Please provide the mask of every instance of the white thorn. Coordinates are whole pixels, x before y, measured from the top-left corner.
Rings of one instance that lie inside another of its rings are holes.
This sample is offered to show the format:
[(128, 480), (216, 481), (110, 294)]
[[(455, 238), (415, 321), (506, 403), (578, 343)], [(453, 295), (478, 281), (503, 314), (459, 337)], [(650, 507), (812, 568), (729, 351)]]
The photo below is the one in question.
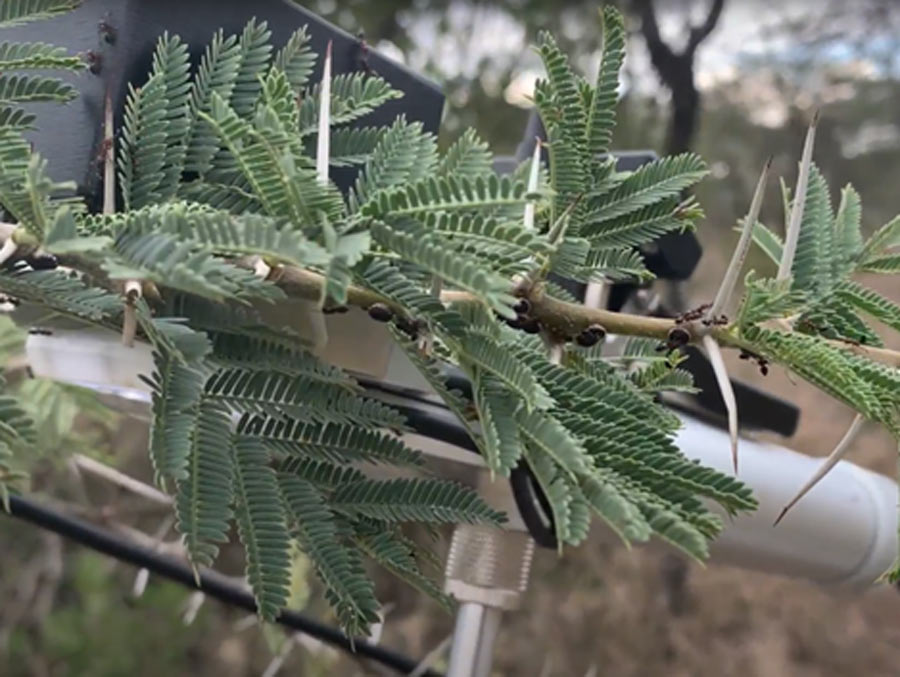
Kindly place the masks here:
[(155, 488), (131, 477), (114, 468), (81, 454), (76, 454), (73, 459), (75, 467), (79, 470), (104, 479), (139, 496), (159, 504), (169, 506), (173, 504), (172, 498)]
[(409, 673), (409, 677), (421, 677), (430, 668), (435, 664), (437, 660), (445, 653), (452, 643), (453, 635), (449, 635), (442, 640), (437, 646), (427, 653), (413, 671)]
[(205, 594), (200, 591), (194, 591), (189, 597), (186, 603), (182, 618), (184, 625), (191, 625), (195, 620), (205, 600)]
[(124, 285), (124, 295), (125, 299), (122, 332), (122, 341), (125, 346), (129, 347), (133, 347), (137, 328), (137, 318), (135, 304), (142, 294), (141, 281), (131, 279), (126, 281)]
[[(165, 547), (163, 539), (171, 528), (174, 521), (172, 517), (166, 517), (161, 523), (154, 535), (154, 544), (153, 548), (155, 552), (162, 552)], [(145, 592), (149, 579), (150, 573), (148, 569), (143, 568), (138, 571), (132, 589), (132, 594), (135, 599), (140, 598)]]
[(233, 632), (238, 633), (242, 632), (258, 624), (259, 620), (257, 616), (250, 614), (236, 621), (232, 627)]
[(330, 147), (330, 116), (331, 94), (332, 48), (332, 44), (329, 40), (326, 52), (323, 69), (323, 73), (320, 91), (320, 98), (317, 151), (316, 162), (317, 176), (320, 183), (327, 184), (329, 175)]
[[(535, 141), (535, 146), (532, 159), (527, 187), (527, 193), (533, 193), (537, 191), (540, 171), (541, 153), (541, 141), (538, 137)], [(530, 200), (525, 204), (523, 223), (524, 230), (534, 230), (535, 211), (536, 206), (534, 201)]]
[(394, 608), (394, 603), (388, 603), (381, 608), (377, 613), (379, 621), (371, 625), (367, 639), (371, 644), (376, 645), (381, 641), (383, 634), (385, 621), (388, 615)]
[(133, 300), (136, 300), (141, 297), (142, 292), (140, 280), (126, 280), (124, 287), (125, 296)]
[(739, 240), (713, 303), (706, 315), (706, 319), (712, 320), (723, 312), (732, 295), (752, 241), (752, 233), (760, 212), (769, 170), (772, 160), (771, 155), (765, 165), (759, 178)]
[(561, 364), (565, 353), (565, 348), (564, 343), (557, 341), (550, 335), (542, 330), (540, 335), (546, 349), (549, 362), (557, 365)]
[(807, 133), (803, 150), (796, 189), (793, 199), (793, 204), (786, 234), (782, 257), (780, 262), (776, 279), (780, 281), (790, 278), (800, 232), (806, 197), (818, 117), (818, 111), (813, 118)]
[(3, 244), (2, 248), (0, 248), (0, 264), (4, 263), (15, 254), (18, 248), (11, 235), (10, 235)]
[(857, 414), (843, 437), (831, 453), (808, 481), (803, 486), (794, 497), (783, 509), (774, 523), (775, 526), (780, 522), (791, 508), (831, 471), (847, 452), (860, 432), (864, 419), (863, 415)]
[(124, 309), (122, 329), (122, 344), (130, 348), (134, 346), (137, 327), (136, 311), (134, 305), (126, 302)]
[(105, 99), (104, 128), (104, 171), (103, 214), (111, 214), (115, 212), (115, 177), (114, 116), (111, 93), (108, 89)]
[(286, 659), (293, 649), (296, 644), (293, 642), (287, 642), (279, 653), (270, 662), (260, 677), (275, 677), (280, 671)]
[(261, 677), (275, 677), (281, 669), (288, 655), (293, 648), (293, 644), (289, 644), (282, 653), (274, 657), (264, 671)]
[(738, 469), (738, 414), (736, 400), (719, 345), (712, 336), (707, 335), (702, 338), (702, 343), (708, 354), (728, 414), (728, 426), (731, 445), (731, 451), (734, 469), (736, 476)]
[(253, 267), (254, 274), (258, 277), (262, 279), (267, 279), (272, 269), (263, 259), (262, 257), (256, 257)]
[(149, 569), (143, 568), (137, 572), (132, 589), (132, 596), (135, 598), (140, 598), (144, 593), (149, 580)]

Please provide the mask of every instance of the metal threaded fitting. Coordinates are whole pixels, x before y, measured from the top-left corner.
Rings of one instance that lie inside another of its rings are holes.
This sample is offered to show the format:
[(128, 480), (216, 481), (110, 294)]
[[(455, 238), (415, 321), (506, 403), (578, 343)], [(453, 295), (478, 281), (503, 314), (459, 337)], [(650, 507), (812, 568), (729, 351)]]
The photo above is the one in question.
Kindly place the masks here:
[(501, 530), (494, 527), (467, 525), (458, 525), (454, 531), (447, 559), (445, 591), (462, 602), (469, 601), (505, 609), (513, 609), (518, 607), (521, 594), (526, 590), (534, 551), (534, 542), (526, 532)]

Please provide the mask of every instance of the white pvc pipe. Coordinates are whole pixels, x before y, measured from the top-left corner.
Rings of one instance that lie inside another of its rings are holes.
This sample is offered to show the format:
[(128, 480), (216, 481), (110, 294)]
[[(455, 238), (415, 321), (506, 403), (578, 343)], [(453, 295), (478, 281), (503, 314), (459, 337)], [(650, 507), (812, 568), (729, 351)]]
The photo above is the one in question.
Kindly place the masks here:
[(154, 370), (152, 352), (148, 344), (137, 343), (132, 347), (122, 345), (119, 334), (103, 329), (84, 329), (80, 330), (54, 330), (52, 335), (29, 335), (25, 345), (28, 362), (35, 376), (90, 387), (149, 393), (151, 389), (141, 380), (140, 375), (149, 376)]
[(461, 604), (457, 614), (453, 640), (446, 677), (489, 677), (492, 663), (493, 647), (499, 628), (502, 611), (498, 609), (471, 602)]
[[(775, 445), (742, 438), (740, 442), (740, 479), (750, 486), (760, 504), (758, 511), (726, 521), (726, 528), (712, 546), (712, 561), (794, 577), (801, 577), (823, 584), (859, 589), (869, 586), (892, 565), (897, 554), (898, 492), (895, 480), (842, 461), (792, 509), (777, 527), (772, 526), (780, 511), (823, 461)], [(113, 332), (81, 332), (59, 331), (49, 337), (30, 335), (25, 347), (34, 375), (84, 385), (146, 403), (148, 388), (136, 375), (153, 371), (149, 347), (140, 344), (126, 349)], [(684, 426), (676, 440), (684, 454), (724, 473), (732, 474), (729, 436), (725, 431), (683, 415)], [(410, 441), (427, 453), (482, 465), (482, 460), (467, 450), (415, 436)], [(506, 507), (514, 505), (511, 499), (499, 501)]]
[[(760, 505), (758, 511), (735, 518), (726, 528), (712, 546), (712, 561), (794, 577), (801, 577), (823, 584), (858, 589), (872, 585), (892, 564), (897, 556), (898, 490), (895, 480), (842, 461), (788, 513), (778, 526), (772, 526), (780, 511), (823, 461), (774, 445), (742, 438), (740, 442), (741, 464), (739, 478), (752, 488)], [(678, 445), (688, 457), (732, 475), (728, 433), (687, 417), (683, 417), (684, 426), (677, 438)]]

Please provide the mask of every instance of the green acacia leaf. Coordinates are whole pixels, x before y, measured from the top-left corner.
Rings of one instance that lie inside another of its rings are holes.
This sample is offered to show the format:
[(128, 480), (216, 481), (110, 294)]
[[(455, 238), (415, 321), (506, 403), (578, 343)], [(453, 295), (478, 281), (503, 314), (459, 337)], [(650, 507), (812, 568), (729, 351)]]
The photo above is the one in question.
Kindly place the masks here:
[(516, 420), (519, 426), (520, 434), (533, 446), (552, 459), (566, 472), (573, 476), (584, 473), (592, 465), (582, 441), (575, 436), (555, 418), (543, 412), (537, 412), (527, 413), (520, 409), (516, 414)]
[(218, 544), (227, 542), (232, 512), (234, 468), (230, 448), (232, 443), (230, 431), (231, 425), (227, 410), (213, 403), (200, 402), (190, 433), (190, 448), (185, 466), (185, 476), (177, 482), (176, 509), (178, 531), (182, 534), (184, 544), (193, 566), (212, 566), (218, 556)]
[(845, 282), (836, 287), (836, 293), (839, 298), (894, 329), (900, 332), (900, 306), (874, 291), (854, 282)]
[(239, 536), (245, 550), (247, 578), (256, 600), (260, 617), (272, 622), (282, 609), (287, 599), (290, 576), (289, 537), (286, 514), (275, 473), (268, 465), (268, 456), (261, 444), (254, 440), (238, 438), (233, 445), (235, 513)]
[(334, 610), (341, 625), (348, 634), (355, 636), (365, 632), (371, 624), (379, 621), (379, 604), (375, 596), (374, 586), (364, 570), (357, 550), (348, 547), (341, 539), (335, 516), (328, 507), (324, 495), (311, 483), (293, 474), (281, 473), (278, 479), (280, 487), (290, 514), (290, 523), (302, 549), (313, 562), (317, 574), (326, 586), (326, 595)]
[(616, 118), (615, 114), (618, 96), (619, 75), (625, 55), (625, 40), (626, 36), (622, 14), (610, 5), (601, 9), (603, 46), (601, 56), (601, 62), (591, 103), (587, 125), (588, 137), (588, 144), (591, 154), (596, 157), (608, 152), (612, 138)]
[(484, 459), (490, 469), (504, 476), (509, 476), (510, 472), (517, 464), (522, 454), (522, 447), (516, 422), (516, 410), (519, 404), (515, 396), (501, 384), (499, 380), (478, 370), (473, 386), (474, 401), (480, 417), (482, 436), (482, 447)]
[(0, 104), (11, 104), (37, 102), (57, 102), (64, 103), (72, 100), (76, 96), (77, 90), (70, 84), (57, 79), (48, 77), (18, 74), (0, 74)]
[(590, 197), (589, 203), (593, 214), (592, 220), (600, 224), (613, 220), (665, 200), (678, 197), (682, 191), (692, 186), (707, 175), (706, 163), (697, 155), (689, 153), (664, 158), (645, 165), (633, 172), (613, 189)]
[(411, 479), (402, 478), (389, 480), (363, 480), (343, 485), (334, 492), (332, 504), (337, 510), (366, 517), (393, 522), (466, 523), (499, 525), (505, 521), (505, 517), (485, 504), (476, 492), (459, 484), (443, 480), (431, 479)]
[(6, 28), (20, 25), (32, 21), (46, 19), (72, 11), (80, 4), (80, 0), (6, 0), (0, 4), (0, 28)]
[(16, 43), (3, 41), (0, 45), (0, 67), (3, 71), (25, 69), (44, 69), (81, 70), (86, 67), (85, 61), (77, 56), (71, 56), (62, 48), (40, 42)]

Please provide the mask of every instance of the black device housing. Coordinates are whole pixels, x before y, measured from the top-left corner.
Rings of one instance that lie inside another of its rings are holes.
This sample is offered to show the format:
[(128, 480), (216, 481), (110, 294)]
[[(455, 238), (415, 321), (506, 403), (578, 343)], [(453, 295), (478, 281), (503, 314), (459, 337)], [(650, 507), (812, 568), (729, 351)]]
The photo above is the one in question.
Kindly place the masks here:
[[(147, 79), (157, 38), (165, 32), (179, 35), (191, 49), (192, 62), (199, 63), (203, 50), (220, 27), (226, 36), (240, 33), (251, 17), (267, 23), (275, 50), (285, 43), (294, 31), (306, 24), (312, 49), (321, 56), (332, 41), (333, 74), (367, 70), (382, 77), (405, 94), (402, 99), (392, 100), (357, 123), (363, 125), (388, 125), (401, 113), (409, 120), (420, 121), (427, 131), (438, 132), (445, 98), (438, 85), (368, 48), (363, 42), (289, 0), (85, 0), (76, 10), (55, 18), (0, 31), (3, 40), (47, 42), (91, 57), (95, 70), (63, 77), (79, 89), (79, 97), (66, 106), (31, 105), (39, 132), (29, 135), (35, 149), (50, 160), (49, 172), (55, 180), (76, 180), (80, 194), (96, 195), (100, 180), (98, 156), (102, 136), (106, 93), (112, 97), (118, 130), (121, 121), (129, 83), (138, 87)], [(351, 170), (335, 170), (332, 176), (339, 186), (348, 187), (356, 174)], [(322, 64), (319, 58), (312, 82), (320, 80)]]

